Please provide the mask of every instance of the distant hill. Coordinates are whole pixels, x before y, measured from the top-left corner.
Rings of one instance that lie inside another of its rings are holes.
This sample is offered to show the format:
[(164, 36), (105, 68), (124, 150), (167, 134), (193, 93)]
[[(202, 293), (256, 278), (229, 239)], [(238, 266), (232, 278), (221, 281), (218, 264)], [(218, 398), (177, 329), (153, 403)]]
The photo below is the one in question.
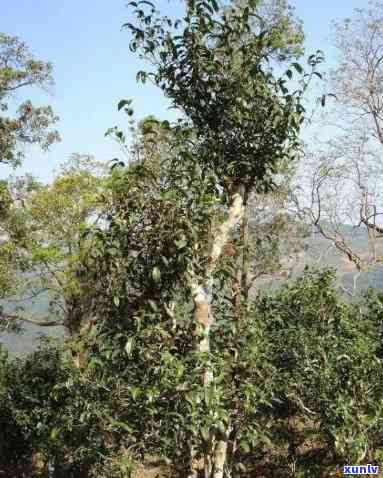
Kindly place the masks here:
[[(285, 258), (284, 263), (290, 265), (291, 274), (286, 278), (267, 278), (260, 280), (257, 284), (258, 289), (264, 290), (277, 288), (288, 279), (292, 279), (300, 275), (306, 266), (329, 267), (336, 269), (338, 280), (338, 284), (342, 285), (346, 290), (352, 291), (354, 286), (354, 279), (357, 275), (357, 270), (354, 264), (349, 260), (345, 254), (340, 251), (319, 233), (315, 232), (302, 241), (303, 247), (299, 247), (299, 252), (295, 253), (290, 256)], [(368, 250), (368, 239), (367, 232), (363, 229), (347, 225), (342, 225), (341, 232), (354, 252), (361, 256), (365, 255)], [(383, 264), (371, 270), (360, 274), (356, 281), (355, 295), (359, 295), (369, 288), (383, 290)], [(377, 253), (383, 257), (383, 242), (376, 241)]]
[[(54, 327), (46, 328), (32, 325), (34, 324), (25, 323), (23, 326), (23, 333), (19, 334), (11, 333), (6, 333), (0, 334), (0, 343), (3, 343), (7, 348), (12, 356), (25, 354), (29, 353), (37, 348), (39, 343), (39, 338), (43, 336), (48, 336), (62, 338), (64, 337), (65, 332), (63, 327)], [(32, 303), (28, 302), (28, 315), (36, 319), (47, 316), (49, 311), (49, 299), (47, 294), (42, 294)], [(15, 310), (16, 306), (25, 305), (23, 302), (12, 303), (3, 301), (9, 311)]]
[[(307, 241), (308, 246), (303, 261), (307, 264), (315, 264), (319, 266), (328, 266), (336, 268), (339, 282), (345, 287), (349, 289), (353, 287), (354, 278), (357, 274), (357, 270), (353, 263), (348, 259), (346, 255), (337, 250), (335, 246), (331, 247), (331, 243), (318, 234), (313, 234)], [(351, 246), (352, 250), (362, 257), (368, 252), (368, 237), (365, 228), (355, 228), (351, 226), (343, 225), (341, 231), (347, 241)], [(357, 287), (356, 289), (359, 293), (371, 287), (376, 289), (383, 290), (383, 267), (379, 266), (366, 273), (361, 273), (356, 282)], [(383, 244), (376, 240), (376, 251), (378, 255), (383, 255)]]

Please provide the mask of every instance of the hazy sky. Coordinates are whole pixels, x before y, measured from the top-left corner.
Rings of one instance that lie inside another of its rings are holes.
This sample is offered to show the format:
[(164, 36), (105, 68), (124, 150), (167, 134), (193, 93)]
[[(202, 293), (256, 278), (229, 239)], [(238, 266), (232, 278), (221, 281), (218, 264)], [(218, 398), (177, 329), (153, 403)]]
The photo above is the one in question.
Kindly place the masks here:
[[(143, 66), (128, 49), (128, 31), (121, 31), (121, 26), (127, 19), (126, 0), (1, 0), (0, 31), (20, 37), (27, 43), (32, 53), (39, 59), (54, 63), (55, 88), (53, 97), (27, 90), (19, 94), (18, 101), (28, 96), (37, 104), (50, 103), (60, 118), (59, 128), (63, 141), (46, 154), (34, 149), (28, 149), (23, 167), (17, 170), (16, 175), (27, 171), (44, 180), (48, 180), (59, 163), (65, 161), (72, 152), (89, 153), (102, 160), (109, 160), (118, 155), (118, 150), (111, 140), (104, 137), (106, 129), (117, 124), (123, 127), (126, 117), (118, 112), (116, 106), (120, 98), (132, 98), (137, 119), (149, 114), (155, 114), (163, 118), (171, 118), (172, 114), (167, 108), (167, 102), (161, 98), (160, 91), (152, 87), (136, 84), (135, 73)], [(291, 4), (296, 8), (296, 13), (304, 22), (308, 54), (320, 48), (325, 51), (331, 64), (334, 60), (334, 52), (329, 42), (331, 19), (342, 19), (351, 15), (353, 9), (367, 6), (367, 0), (292, 0)], [(180, 0), (156, 0), (162, 11), (174, 13), (180, 10)], [(0, 176), (6, 176), (11, 172), (8, 166), (0, 165)]]

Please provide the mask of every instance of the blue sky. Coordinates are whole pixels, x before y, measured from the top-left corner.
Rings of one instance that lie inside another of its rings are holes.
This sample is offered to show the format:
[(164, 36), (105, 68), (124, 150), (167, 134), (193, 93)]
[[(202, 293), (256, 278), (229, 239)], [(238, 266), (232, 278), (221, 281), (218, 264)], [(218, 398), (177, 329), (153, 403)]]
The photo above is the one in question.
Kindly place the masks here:
[[(27, 43), (31, 51), (37, 58), (52, 62), (54, 66), (55, 87), (53, 96), (34, 91), (23, 91), (16, 99), (30, 98), (37, 104), (51, 104), (61, 120), (58, 126), (63, 141), (53, 147), (49, 153), (42, 153), (35, 148), (28, 148), (24, 165), (16, 173), (30, 172), (44, 181), (50, 180), (55, 168), (74, 152), (93, 154), (98, 159), (107, 161), (118, 155), (118, 150), (111, 140), (104, 137), (106, 129), (115, 125), (124, 126), (126, 119), (123, 114), (117, 112), (117, 103), (122, 98), (132, 98), (137, 120), (148, 114), (155, 114), (163, 118), (172, 118), (172, 113), (167, 108), (167, 102), (162, 98), (159, 90), (149, 86), (136, 84), (135, 73), (144, 66), (128, 49), (129, 37), (127, 31), (121, 31), (121, 25), (128, 18), (125, 0), (63, 0), (2, 0), (0, 31), (20, 37)], [(367, 0), (292, 0), (291, 4), (295, 7), (297, 16), (304, 21), (308, 53), (320, 49), (325, 51), (330, 64), (335, 61), (335, 53), (330, 44), (330, 27), (332, 19), (342, 19), (351, 15), (353, 9), (367, 6)], [(161, 10), (173, 14), (180, 10), (181, 1), (177, 0), (156, 0)], [(9, 167), (1, 165), (0, 176), (5, 178), (10, 172)]]

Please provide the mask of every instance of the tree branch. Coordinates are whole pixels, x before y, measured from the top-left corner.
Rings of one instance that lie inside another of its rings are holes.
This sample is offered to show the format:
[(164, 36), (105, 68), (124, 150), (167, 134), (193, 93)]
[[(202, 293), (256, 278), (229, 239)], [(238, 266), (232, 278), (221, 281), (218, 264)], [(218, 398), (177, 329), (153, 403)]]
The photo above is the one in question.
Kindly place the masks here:
[(63, 320), (49, 321), (43, 321), (35, 320), (20, 316), (20, 315), (11, 314), (7, 314), (1, 313), (0, 316), (0, 320), (10, 320), (26, 322), (37, 326), (44, 327), (63, 326), (65, 325)]

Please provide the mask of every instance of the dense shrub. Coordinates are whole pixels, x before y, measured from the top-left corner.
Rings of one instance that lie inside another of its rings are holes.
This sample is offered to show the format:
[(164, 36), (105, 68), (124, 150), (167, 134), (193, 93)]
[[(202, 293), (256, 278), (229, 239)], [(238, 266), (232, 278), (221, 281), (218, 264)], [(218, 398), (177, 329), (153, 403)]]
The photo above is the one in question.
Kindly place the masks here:
[(20, 463), (24, 462), (31, 453), (31, 446), (25, 438), (20, 427), (19, 427), (13, 414), (12, 399), (11, 395), (14, 387), (14, 383), (12, 379), (13, 373), (13, 367), (8, 358), (8, 354), (4, 348), (0, 345), (0, 469), (16, 467)]
[[(383, 444), (381, 430), (382, 420), (383, 374), (381, 352), (381, 337), (382, 323), (381, 304), (378, 297), (371, 296), (362, 304), (352, 305), (341, 302), (334, 287), (335, 274), (329, 271), (321, 272), (308, 272), (294, 284), (285, 287), (274, 296), (267, 296), (253, 304), (252, 317), (264, 331), (265, 345), (268, 351), (268, 358), (278, 370), (274, 387), (274, 405), (271, 410), (271, 420), (281, 420), (283, 432), (288, 435), (290, 421), (300, 424), (299, 433), (291, 433), (288, 437), (290, 454), (296, 465), (306, 469), (313, 450), (308, 450), (305, 456), (297, 457), (299, 445), (303, 445), (311, 437), (311, 444), (326, 452), (317, 456), (321, 468), (327, 459), (331, 463), (360, 462), (368, 458), (373, 459)], [(274, 433), (282, 428), (274, 427)]]
[(26, 358), (10, 361), (3, 350), (0, 357), (0, 416), (1, 470), (28, 469), (36, 456), (43, 457), (42, 473), (46, 472), (49, 463), (54, 477), (106, 476), (113, 477), (129, 476), (135, 464), (147, 454), (169, 457), (176, 465), (185, 464), (187, 445), (196, 429), (207, 430), (213, 425), (219, 428), (227, 419), (232, 427), (230, 442), (230, 467), (247, 477), (255, 463), (269, 477), (276, 466), (285, 477), (298, 472), (303, 476), (318, 476), (342, 463), (379, 460), (382, 444), (382, 403), (383, 380), (381, 342), (383, 318), (381, 297), (371, 294), (358, 305), (341, 303), (333, 285), (335, 275), (331, 272), (306, 271), (303, 277), (272, 295), (263, 295), (253, 299), (246, 320), (239, 324), (221, 314), (212, 348), (211, 366), (215, 373), (215, 397), (200, 397), (199, 354), (184, 353), (191, 341), (186, 323), (176, 332), (171, 325), (154, 322), (154, 315), (114, 335), (100, 325), (85, 341), (90, 349), (87, 368), (77, 369), (64, 349), (48, 343)]

